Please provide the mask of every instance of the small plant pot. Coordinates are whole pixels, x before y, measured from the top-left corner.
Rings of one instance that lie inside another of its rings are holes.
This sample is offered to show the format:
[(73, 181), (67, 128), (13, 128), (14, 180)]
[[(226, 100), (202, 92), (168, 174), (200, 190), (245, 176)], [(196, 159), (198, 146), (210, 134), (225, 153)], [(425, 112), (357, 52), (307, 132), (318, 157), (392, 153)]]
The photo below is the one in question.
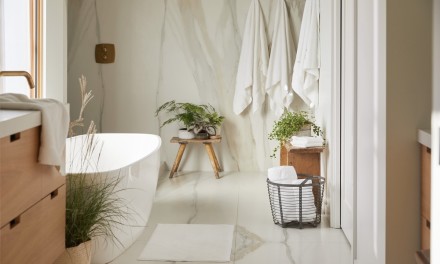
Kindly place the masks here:
[(83, 243), (75, 247), (67, 248), (65, 250), (62, 255), (58, 257), (58, 259), (53, 263), (58, 264), (90, 264), (91, 262), (91, 240), (88, 241)]
[(210, 136), (208, 132), (204, 130), (199, 131), (196, 135), (195, 133), (195, 138), (198, 139), (208, 139)]
[(296, 136), (306, 136), (310, 137), (311, 135), (311, 125), (309, 124), (310, 125), (306, 125), (301, 128), (301, 130), (296, 133)]
[(192, 131), (189, 131), (185, 129), (180, 129), (178, 132), (178, 137), (181, 139), (192, 139), (196, 136), (195, 135)]

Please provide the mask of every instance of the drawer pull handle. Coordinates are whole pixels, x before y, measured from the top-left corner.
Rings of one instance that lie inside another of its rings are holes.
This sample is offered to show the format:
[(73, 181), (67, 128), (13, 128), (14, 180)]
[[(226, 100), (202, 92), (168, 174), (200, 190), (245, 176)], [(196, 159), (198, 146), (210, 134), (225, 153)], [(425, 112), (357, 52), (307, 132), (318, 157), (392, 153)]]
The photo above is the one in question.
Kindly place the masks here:
[(430, 228), (430, 221), (428, 220), (426, 220), (426, 226), (429, 230)]
[(426, 149), (427, 153), (431, 154), (431, 148), (427, 147)]
[(20, 216), (17, 217), (11, 221), (10, 222), (10, 229), (12, 229), (17, 226), (20, 222)]
[(10, 142), (13, 142), (19, 140), (21, 136), (21, 133), (18, 133), (10, 135)]
[(51, 199), (53, 199), (58, 196), (58, 189), (52, 192), (51, 193)]

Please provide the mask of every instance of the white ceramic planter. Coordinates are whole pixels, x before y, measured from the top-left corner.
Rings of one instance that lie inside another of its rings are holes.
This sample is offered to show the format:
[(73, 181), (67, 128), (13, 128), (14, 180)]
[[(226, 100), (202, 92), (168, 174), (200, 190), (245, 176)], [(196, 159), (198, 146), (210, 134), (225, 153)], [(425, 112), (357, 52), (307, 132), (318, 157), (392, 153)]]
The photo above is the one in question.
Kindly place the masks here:
[(181, 139), (192, 139), (196, 136), (195, 135), (192, 131), (183, 130), (179, 130), (178, 133), (178, 137)]

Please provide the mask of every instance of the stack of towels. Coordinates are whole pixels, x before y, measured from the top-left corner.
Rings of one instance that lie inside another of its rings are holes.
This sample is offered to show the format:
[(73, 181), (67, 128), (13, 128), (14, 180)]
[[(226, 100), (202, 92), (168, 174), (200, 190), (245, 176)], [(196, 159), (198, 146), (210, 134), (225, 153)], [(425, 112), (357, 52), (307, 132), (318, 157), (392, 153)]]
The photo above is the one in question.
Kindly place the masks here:
[[(272, 202), (275, 208), (280, 208), (279, 199), (280, 194), (283, 198), (283, 192), (291, 192), (288, 197), (292, 197), (292, 201), (287, 201), (291, 206), (293, 203), (293, 207), (289, 206), (292, 211), (287, 213), (288, 214), (283, 214), (283, 219), (282, 219), (284, 223), (295, 221), (300, 221), (299, 217), (300, 213), (302, 214), (302, 222), (310, 222), (315, 220), (316, 216), (316, 209), (314, 203), (307, 203), (308, 208), (303, 208), (302, 212), (299, 211), (299, 191), (300, 187), (292, 187), (286, 188), (280, 187), (280, 193), (275, 189), (271, 189)], [(291, 184), (300, 185), (305, 179), (298, 179), (297, 174), (293, 166), (276, 166), (268, 169), (268, 178), (271, 182), (281, 184)], [(302, 188), (302, 195), (303, 199), (314, 199), (313, 191), (312, 190), (313, 186), (306, 186)], [(282, 223), (280, 214), (275, 214), (276, 220)], [(311, 180), (305, 183), (310, 184)]]
[(291, 145), (294, 147), (299, 147), (303, 148), (312, 147), (318, 147), (323, 146), (323, 144), (324, 142), (322, 137), (321, 136), (315, 137), (303, 137), (293, 136), (290, 141)]

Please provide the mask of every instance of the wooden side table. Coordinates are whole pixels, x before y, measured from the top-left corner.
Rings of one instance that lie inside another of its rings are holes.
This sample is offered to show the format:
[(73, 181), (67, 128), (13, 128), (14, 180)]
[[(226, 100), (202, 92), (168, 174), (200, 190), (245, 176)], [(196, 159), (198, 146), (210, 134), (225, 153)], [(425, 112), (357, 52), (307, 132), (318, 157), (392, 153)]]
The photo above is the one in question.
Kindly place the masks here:
[(221, 138), (211, 139), (181, 139), (177, 137), (173, 137), (170, 141), (172, 143), (179, 143), (180, 145), (177, 155), (170, 173), (169, 178), (172, 178), (175, 172), (177, 172), (181, 160), (187, 144), (192, 143), (200, 143), (204, 145), (207, 153), (211, 162), (212, 167), (214, 171), (216, 179), (219, 179), (219, 172), (223, 171), (220, 166), (216, 156), (213, 148), (212, 143), (217, 143), (221, 142)]
[(307, 174), (315, 176), (321, 176), (320, 165), (320, 154), (325, 150), (326, 146), (319, 147), (301, 148), (293, 147), (290, 143), (286, 143), (281, 149), (280, 158), (280, 165), (288, 165), (293, 166), (298, 174)]
[[(325, 150), (325, 146), (318, 147), (302, 148), (293, 147), (290, 143), (286, 143), (281, 147), (280, 154), (280, 165), (286, 165), (293, 166), (297, 174), (304, 174), (314, 176), (321, 176), (320, 163), (320, 157), (321, 153)], [(320, 186), (313, 186), (313, 192), (316, 206), (320, 205), (321, 194), (321, 190)], [(305, 177), (298, 176), (299, 180), (300, 179)]]

